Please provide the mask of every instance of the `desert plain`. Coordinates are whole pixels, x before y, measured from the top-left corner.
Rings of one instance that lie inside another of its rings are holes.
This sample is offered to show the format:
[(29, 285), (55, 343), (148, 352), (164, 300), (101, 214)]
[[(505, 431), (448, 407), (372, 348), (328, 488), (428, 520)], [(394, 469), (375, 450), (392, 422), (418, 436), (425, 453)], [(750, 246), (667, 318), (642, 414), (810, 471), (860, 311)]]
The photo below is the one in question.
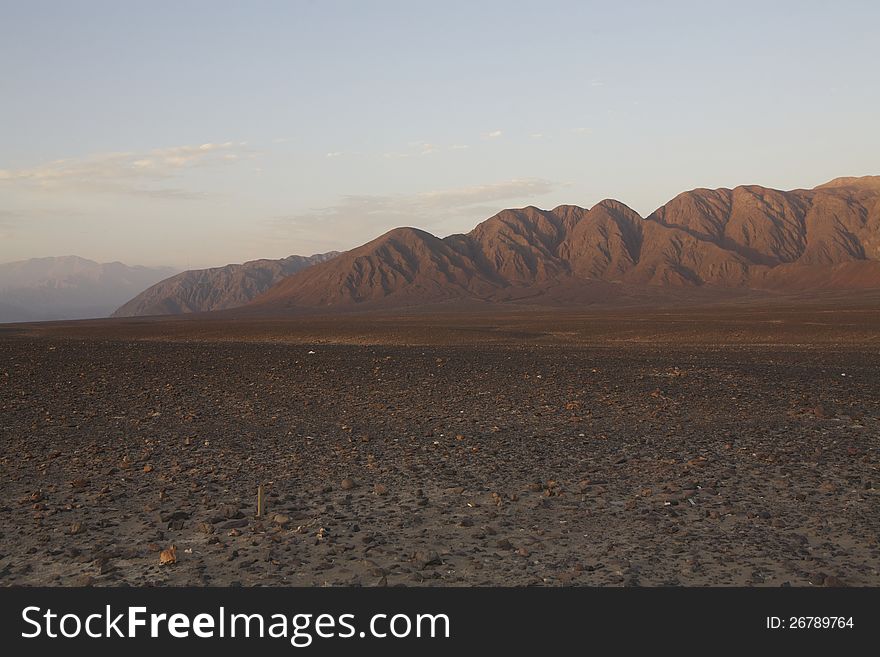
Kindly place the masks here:
[(0, 326), (0, 584), (67, 586), (271, 585), (330, 586), (863, 586), (880, 584), (880, 312), (872, 302), (736, 303), (682, 307), (561, 310), (517, 307), (279, 318), (206, 316), (21, 324)]

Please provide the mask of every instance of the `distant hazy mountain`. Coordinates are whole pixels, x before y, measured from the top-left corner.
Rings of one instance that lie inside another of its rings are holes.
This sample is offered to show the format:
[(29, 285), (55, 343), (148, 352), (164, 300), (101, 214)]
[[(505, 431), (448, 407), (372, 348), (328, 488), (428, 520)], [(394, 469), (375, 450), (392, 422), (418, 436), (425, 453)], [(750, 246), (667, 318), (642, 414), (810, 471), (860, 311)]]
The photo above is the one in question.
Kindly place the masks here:
[(290, 276), (253, 301), (253, 309), (265, 312), (336, 307), (413, 305), (448, 300), (503, 301), (526, 297), (536, 302), (570, 303), (589, 302), (598, 293), (607, 296), (610, 289), (635, 286), (659, 294), (665, 290), (702, 288), (701, 295), (719, 289), (806, 291), (821, 289), (880, 289), (880, 176), (840, 178), (815, 188), (781, 191), (754, 185), (717, 189), (698, 189), (682, 193), (645, 218), (617, 200), (604, 200), (589, 209), (563, 205), (548, 211), (532, 207), (503, 211), (466, 233), (440, 238), (415, 228), (397, 228), (332, 260)]
[(158, 267), (128, 266), (120, 262), (100, 263), (75, 256), (63, 256), (32, 259), (0, 264), (0, 322), (13, 322), (104, 317), (109, 316), (118, 305), (149, 286), (175, 272), (174, 268)]
[(308, 257), (296, 255), (277, 260), (262, 259), (239, 264), (230, 264), (223, 267), (185, 271), (160, 282), (139, 294), (116, 310), (113, 316), (122, 317), (178, 314), (234, 308), (246, 304), (285, 277), (315, 264), (327, 261), (336, 256), (339, 252), (329, 252)]

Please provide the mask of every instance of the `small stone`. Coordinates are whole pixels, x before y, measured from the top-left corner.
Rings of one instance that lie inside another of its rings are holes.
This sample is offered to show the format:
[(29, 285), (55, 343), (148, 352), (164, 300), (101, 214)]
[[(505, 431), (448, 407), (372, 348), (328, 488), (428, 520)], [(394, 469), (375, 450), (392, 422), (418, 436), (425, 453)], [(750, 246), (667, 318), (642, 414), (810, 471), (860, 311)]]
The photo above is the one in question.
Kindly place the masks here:
[(439, 565), (441, 562), (439, 555), (435, 550), (419, 550), (414, 554), (413, 559), (417, 568), (420, 570), (433, 565)]
[(81, 534), (84, 530), (84, 526), (82, 522), (75, 522), (71, 524), (68, 530), (68, 534), (73, 535)]
[(346, 478), (342, 480), (340, 485), (343, 490), (350, 490), (355, 488), (355, 483), (351, 478)]
[(829, 575), (824, 578), (823, 586), (828, 587), (833, 587), (837, 588), (846, 587), (846, 583), (837, 577), (832, 575)]
[(506, 539), (500, 539), (496, 542), (496, 546), (500, 549), (507, 550), (512, 550), (514, 547), (510, 540)]
[(217, 526), (222, 530), (231, 529), (237, 529), (245, 527), (249, 524), (249, 520), (245, 518), (240, 519), (228, 520), (224, 522)]
[(272, 518), (272, 522), (277, 525), (283, 527), (287, 526), (290, 522), (289, 516), (282, 514), (275, 514)]
[(152, 472), (154, 468), (151, 464), (145, 464), (143, 468), (143, 473), (148, 473)]
[(160, 565), (168, 565), (173, 564), (177, 562), (177, 550), (175, 545), (171, 545), (170, 547), (166, 549), (161, 551), (159, 557), (159, 561)]
[(213, 534), (214, 530), (213, 525), (209, 522), (200, 522), (198, 526), (198, 531), (205, 534)]
[(174, 510), (176, 511), (161, 513), (160, 516), (160, 520), (163, 522), (169, 522), (188, 519), (191, 515), (189, 513), (181, 510)]
[(825, 493), (833, 493), (836, 489), (835, 485), (830, 482), (825, 482), (819, 486), (819, 491)]
[(376, 495), (385, 495), (388, 491), (387, 487), (381, 483), (376, 483), (374, 487), (374, 491)]
[(826, 578), (826, 574), (822, 572), (811, 573), (808, 577), (808, 581), (815, 586), (820, 586), (824, 584)]

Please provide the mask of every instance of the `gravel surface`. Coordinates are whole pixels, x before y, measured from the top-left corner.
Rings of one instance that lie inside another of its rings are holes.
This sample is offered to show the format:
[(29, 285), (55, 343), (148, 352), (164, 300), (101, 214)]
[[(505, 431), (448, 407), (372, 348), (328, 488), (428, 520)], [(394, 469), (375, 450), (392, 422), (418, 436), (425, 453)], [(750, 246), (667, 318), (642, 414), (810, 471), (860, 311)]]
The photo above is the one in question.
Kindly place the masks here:
[[(533, 331), (516, 329), (500, 341), (425, 340), (429, 327), (417, 330), (418, 340), (322, 340), (290, 323), (263, 342), (254, 328), (241, 339), (199, 334), (198, 321), (170, 337), (101, 329), (7, 330), (0, 335), (0, 482), (0, 583), (7, 585), (794, 585), (880, 585), (880, 451), (880, 353), (867, 337), (845, 343), (764, 343), (744, 333), (720, 346), (703, 340), (615, 341), (633, 326), (627, 320), (602, 339), (540, 342)], [(256, 517), (258, 486), (263, 487), (264, 513)]]

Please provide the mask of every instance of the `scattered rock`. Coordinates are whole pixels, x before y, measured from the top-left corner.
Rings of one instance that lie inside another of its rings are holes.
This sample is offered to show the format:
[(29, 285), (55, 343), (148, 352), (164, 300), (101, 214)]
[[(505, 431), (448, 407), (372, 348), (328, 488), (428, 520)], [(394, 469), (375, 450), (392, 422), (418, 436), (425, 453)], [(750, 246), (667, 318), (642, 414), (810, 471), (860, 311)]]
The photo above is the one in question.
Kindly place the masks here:
[(237, 519), (224, 521), (217, 525), (218, 528), (222, 530), (233, 529), (237, 529), (246, 527), (251, 522), (246, 518)]
[(416, 567), (420, 570), (424, 569), (430, 566), (440, 565), (442, 563), (439, 554), (433, 550), (417, 550), (413, 556), (413, 561)]
[(175, 564), (177, 561), (177, 549), (175, 545), (171, 545), (170, 547), (166, 549), (161, 551), (159, 555), (159, 561), (160, 565), (166, 565)]
[(832, 575), (829, 575), (825, 577), (822, 585), (826, 587), (833, 587), (837, 588), (846, 587), (847, 585), (844, 581), (837, 577)]
[(175, 510), (168, 512), (160, 513), (160, 520), (165, 523), (168, 523), (173, 521), (184, 520), (188, 519), (190, 517), (190, 513), (180, 510)]
[(290, 524), (290, 517), (286, 515), (278, 513), (280, 514), (275, 514), (272, 518), (273, 523), (282, 527), (285, 527)]

